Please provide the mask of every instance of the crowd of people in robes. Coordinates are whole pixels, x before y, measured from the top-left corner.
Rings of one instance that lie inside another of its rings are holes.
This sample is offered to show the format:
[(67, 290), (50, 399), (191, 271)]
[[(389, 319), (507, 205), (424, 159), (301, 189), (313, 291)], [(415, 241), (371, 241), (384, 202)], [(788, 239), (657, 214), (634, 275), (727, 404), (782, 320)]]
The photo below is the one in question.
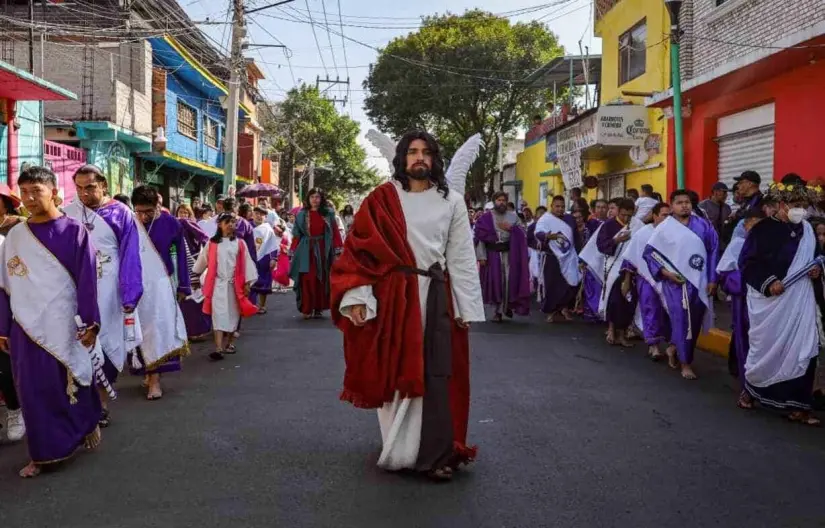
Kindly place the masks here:
[[(80, 447), (95, 448), (101, 440), (101, 429), (111, 425), (110, 402), (117, 397), (118, 376), (125, 370), (142, 378), (148, 401), (162, 399), (161, 376), (182, 370), (182, 359), (190, 354), (189, 342), (214, 335), (216, 348), (208, 357), (216, 361), (235, 353), (241, 318), (266, 313), (266, 296), (271, 293), (273, 265), (290, 234), (286, 220), (269, 208), (267, 200), (259, 200), (251, 215), (232, 198), (220, 198), (216, 204), (217, 216), (212, 215), (212, 207), (199, 202), (177, 205), (174, 216), (163, 205), (159, 191), (148, 185), (137, 186), (130, 196), (109, 196), (106, 175), (95, 165), (84, 165), (73, 174), (76, 196), (70, 204), (62, 204), (55, 174), (46, 167), (28, 167), (18, 178), (20, 198), (7, 189), (0, 192), (0, 251), (6, 264), (0, 272), (0, 393), (7, 407), (6, 436), (12, 442), (26, 437), (31, 461), (19, 472), (22, 477), (36, 477), (42, 469), (71, 458)], [(17, 213), (22, 205), (29, 217)]]
[[(757, 404), (788, 411), (790, 420), (811, 425), (820, 423), (811, 413), (814, 403), (825, 404), (825, 368), (816, 369), (816, 359), (824, 342), (825, 290), (821, 279), (825, 249), (825, 219), (822, 188), (790, 173), (763, 194), (760, 174), (747, 170), (737, 178), (733, 189), (721, 182), (714, 185), (709, 198), (700, 202), (698, 193), (688, 189), (673, 191), (666, 202), (650, 185), (642, 185), (641, 193), (631, 189), (624, 197), (587, 203), (579, 189), (572, 189), (569, 202), (563, 195), (551, 198), (549, 210), (542, 205), (533, 212), (524, 202), (519, 210), (502, 191), (483, 210), (469, 209), (485, 305), (495, 307), (491, 321), (500, 322), (514, 313), (508, 306), (520, 306), (523, 284), (528, 284), (548, 322), (571, 321), (578, 315), (585, 321), (606, 323), (605, 339), (608, 344), (629, 348), (635, 339), (642, 339), (653, 362), (663, 358), (687, 380), (698, 379), (692, 363), (699, 336), (715, 327), (714, 307), (730, 306), (732, 333), (729, 366), (742, 385), (736, 405), (747, 410)], [(517, 241), (524, 232), (527, 248), (512, 242), (514, 232)], [(527, 262), (528, 280), (521, 281), (522, 262)], [(726, 199), (733, 190), (732, 208)]]

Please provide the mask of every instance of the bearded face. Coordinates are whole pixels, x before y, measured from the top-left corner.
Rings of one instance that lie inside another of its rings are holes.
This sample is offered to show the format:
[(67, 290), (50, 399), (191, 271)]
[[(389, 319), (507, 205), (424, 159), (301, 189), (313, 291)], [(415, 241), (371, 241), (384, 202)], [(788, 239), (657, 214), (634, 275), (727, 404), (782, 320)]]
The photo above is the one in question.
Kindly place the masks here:
[(406, 159), (406, 172), (411, 178), (419, 181), (428, 180), (430, 176), (432, 164), (432, 153), (428, 147), (426, 142), (420, 139), (413, 140), (408, 149)]

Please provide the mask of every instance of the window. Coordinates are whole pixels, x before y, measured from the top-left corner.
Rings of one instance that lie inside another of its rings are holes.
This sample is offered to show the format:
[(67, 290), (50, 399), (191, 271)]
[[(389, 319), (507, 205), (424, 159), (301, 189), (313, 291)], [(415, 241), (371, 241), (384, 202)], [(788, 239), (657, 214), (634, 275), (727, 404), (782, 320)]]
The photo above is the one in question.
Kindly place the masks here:
[(179, 100), (177, 104), (178, 116), (177, 125), (177, 129), (179, 133), (192, 139), (197, 139), (197, 133), (198, 129), (197, 124), (197, 113), (196, 109)]
[(205, 119), (205, 142), (207, 146), (217, 149), (218, 147), (218, 134), (219, 126), (218, 122), (211, 118), (207, 117)]
[(640, 76), (645, 73), (646, 65), (646, 19), (644, 19), (628, 31), (620, 36), (619, 41), (619, 84), (620, 86)]

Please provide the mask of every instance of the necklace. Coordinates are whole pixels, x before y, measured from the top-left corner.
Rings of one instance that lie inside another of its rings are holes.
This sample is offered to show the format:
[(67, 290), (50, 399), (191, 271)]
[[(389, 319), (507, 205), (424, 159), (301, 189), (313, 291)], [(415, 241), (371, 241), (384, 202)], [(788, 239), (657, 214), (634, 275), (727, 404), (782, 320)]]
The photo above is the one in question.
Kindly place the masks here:
[(82, 222), (86, 229), (91, 233), (94, 229), (94, 223), (96, 219), (96, 214), (93, 212), (90, 213), (86, 206), (80, 202), (82, 211)]

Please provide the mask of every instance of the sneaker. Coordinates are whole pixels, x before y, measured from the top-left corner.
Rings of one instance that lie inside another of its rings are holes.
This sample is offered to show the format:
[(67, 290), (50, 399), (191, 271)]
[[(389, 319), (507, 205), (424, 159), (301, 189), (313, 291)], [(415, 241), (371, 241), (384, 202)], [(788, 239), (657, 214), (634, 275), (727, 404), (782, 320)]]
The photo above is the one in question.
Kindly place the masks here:
[(7, 437), (9, 441), (14, 442), (20, 441), (25, 436), (26, 430), (21, 409), (16, 411), (8, 411), (7, 418)]

